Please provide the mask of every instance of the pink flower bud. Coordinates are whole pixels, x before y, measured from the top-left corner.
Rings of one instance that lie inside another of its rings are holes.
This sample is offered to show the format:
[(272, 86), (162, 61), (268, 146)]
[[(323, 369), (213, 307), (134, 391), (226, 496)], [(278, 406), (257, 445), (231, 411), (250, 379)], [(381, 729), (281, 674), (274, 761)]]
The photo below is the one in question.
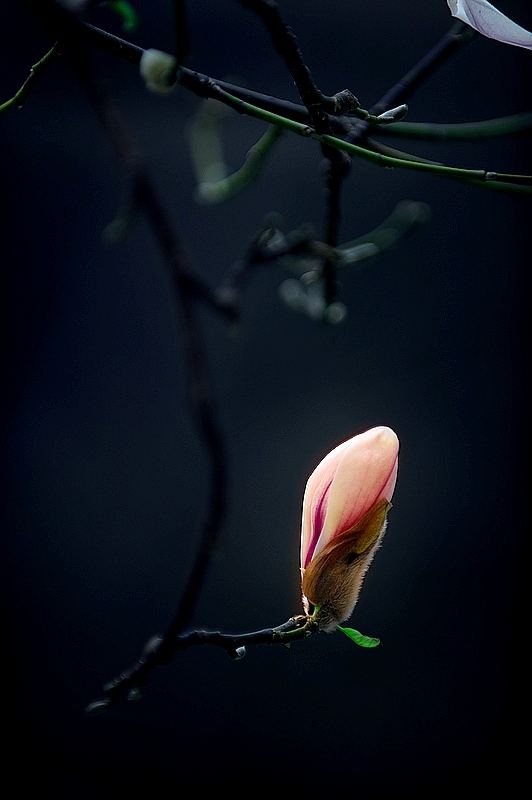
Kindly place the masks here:
[(364, 576), (385, 532), (386, 520), (397, 477), (399, 443), (396, 434), (389, 428), (381, 426), (373, 428), (348, 440), (334, 449), (321, 461), (308, 480), (304, 496), (301, 538), (301, 559), (303, 606), (307, 614), (311, 612), (322, 630), (331, 631), (350, 616), (356, 603)]

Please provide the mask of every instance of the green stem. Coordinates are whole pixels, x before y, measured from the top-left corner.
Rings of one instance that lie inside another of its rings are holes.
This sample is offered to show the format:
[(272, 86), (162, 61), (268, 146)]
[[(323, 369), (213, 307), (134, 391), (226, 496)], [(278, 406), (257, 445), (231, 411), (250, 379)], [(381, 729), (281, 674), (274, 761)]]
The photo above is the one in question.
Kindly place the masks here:
[(415, 161), (430, 164), (435, 164), (442, 165), (442, 162), (439, 162), (421, 157), (396, 149), (367, 137), (365, 140), (365, 144), (369, 150), (374, 152), (408, 161)]
[(464, 123), (447, 124), (406, 122), (398, 122), (385, 128), (381, 127), (378, 133), (402, 136), (410, 138), (418, 138), (442, 141), (447, 140), (475, 140), (512, 134), (532, 129), (532, 113), (523, 113), (489, 120)]
[(248, 152), (242, 167), (230, 175), (218, 181), (200, 183), (198, 187), (198, 195), (202, 202), (213, 204), (224, 202), (246, 188), (257, 176), (263, 161), (282, 132), (282, 127), (275, 125), (270, 125), (265, 133), (259, 140)]
[(467, 181), (474, 181), (476, 185), (494, 186), (498, 180), (502, 180), (499, 190), (506, 191), (532, 193), (532, 176), (512, 176), (512, 179), (519, 179), (519, 185), (507, 181), (508, 176), (499, 177), (497, 173), (480, 169), (475, 170), (407, 160), (373, 152), (358, 145), (352, 144), (329, 134), (318, 134), (313, 128), (259, 108), (235, 97), (224, 91), (213, 82), (217, 98), (239, 112), (253, 116), (302, 136), (313, 139), (323, 145), (342, 150), (352, 156), (356, 156), (382, 167), (396, 167), (439, 175), (443, 177)]
[(32, 66), (28, 77), (22, 86), (11, 99), (0, 105), (0, 116), (13, 108), (22, 106), (27, 98), (32, 89), (42, 75), (53, 62), (58, 55), (57, 44), (55, 44), (45, 55), (42, 59)]

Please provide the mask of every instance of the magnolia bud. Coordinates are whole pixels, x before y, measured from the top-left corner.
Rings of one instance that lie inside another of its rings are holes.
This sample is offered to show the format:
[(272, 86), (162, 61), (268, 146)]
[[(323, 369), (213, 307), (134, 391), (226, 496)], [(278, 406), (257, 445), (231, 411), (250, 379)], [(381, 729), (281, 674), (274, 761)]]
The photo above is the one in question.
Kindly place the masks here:
[(358, 598), (364, 576), (385, 532), (386, 520), (397, 477), (399, 443), (396, 434), (388, 427), (376, 427), (352, 438), (336, 448), (324, 458), (309, 478), (304, 495), (301, 540), (301, 560), (303, 605), (306, 612), (312, 614), (320, 629), (330, 632), (351, 615)]

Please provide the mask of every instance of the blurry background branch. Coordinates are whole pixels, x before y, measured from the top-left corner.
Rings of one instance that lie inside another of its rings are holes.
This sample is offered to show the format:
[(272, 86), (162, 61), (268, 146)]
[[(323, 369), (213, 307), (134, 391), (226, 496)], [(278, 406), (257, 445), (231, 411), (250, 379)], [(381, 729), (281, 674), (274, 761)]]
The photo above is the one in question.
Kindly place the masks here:
[(187, 395), (193, 417), (210, 462), (210, 482), (204, 522), (177, 610), (165, 634), (158, 643), (157, 651), (160, 661), (167, 661), (174, 648), (175, 639), (191, 621), (206, 576), (209, 563), (225, 514), (227, 499), (227, 475), (225, 450), (215, 417), (206, 352), (197, 312), (194, 306), (196, 279), (189, 277), (194, 274), (184, 249), (176, 234), (146, 169), (142, 155), (130, 136), (118, 107), (92, 69), (78, 35), (79, 27), (69, 14), (58, 8), (44, 3), (39, 10), (44, 22), (59, 40), (61, 50), (69, 60), (82, 84), (124, 171), (127, 182), (131, 185), (133, 202), (146, 216), (172, 279), (180, 315), (183, 348), (187, 371)]

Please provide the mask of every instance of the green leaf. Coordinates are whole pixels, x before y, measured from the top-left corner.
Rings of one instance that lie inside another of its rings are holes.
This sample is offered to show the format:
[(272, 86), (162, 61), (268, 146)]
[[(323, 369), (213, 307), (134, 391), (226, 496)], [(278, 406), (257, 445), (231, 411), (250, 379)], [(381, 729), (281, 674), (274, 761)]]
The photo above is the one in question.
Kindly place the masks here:
[(122, 26), (124, 31), (130, 32), (136, 29), (139, 23), (139, 18), (137, 13), (130, 3), (125, 0), (109, 0), (108, 5), (117, 13), (122, 17), (123, 21)]
[(358, 645), (365, 648), (374, 648), (380, 644), (380, 639), (366, 636), (354, 629), (350, 628), (344, 628), (337, 625), (337, 629), (346, 635), (350, 639)]

